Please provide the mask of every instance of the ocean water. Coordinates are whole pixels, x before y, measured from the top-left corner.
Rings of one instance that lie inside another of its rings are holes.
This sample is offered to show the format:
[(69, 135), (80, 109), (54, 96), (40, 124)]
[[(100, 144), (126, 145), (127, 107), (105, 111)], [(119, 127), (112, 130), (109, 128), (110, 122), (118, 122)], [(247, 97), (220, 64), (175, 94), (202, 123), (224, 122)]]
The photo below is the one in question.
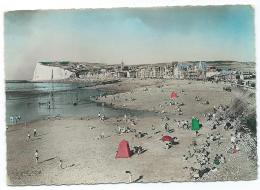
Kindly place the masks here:
[[(22, 123), (36, 120), (48, 117), (49, 116), (53, 117), (59, 115), (63, 117), (97, 117), (98, 113), (100, 112), (108, 117), (117, 117), (122, 116), (125, 114), (133, 116), (138, 115), (145, 114), (145, 112), (139, 111), (130, 110), (122, 109), (115, 109), (105, 105), (91, 101), (92, 98), (102, 95), (106, 93), (99, 90), (93, 89), (88, 89), (79, 84), (50, 83), (16, 83), (12, 82), (10, 83), (6, 82), (6, 123), (9, 125), (13, 124), (10, 119), (11, 116), (21, 116), (21, 120), (18, 121), (18, 123)], [(74, 105), (75, 101), (78, 105)]]
[(53, 91), (70, 90), (75, 89), (78, 87), (82, 86), (82, 84), (78, 84), (60, 83), (45, 83), (27, 82), (6, 82), (6, 92), (29, 92), (33, 90), (33, 91), (48, 92), (51, 90)]

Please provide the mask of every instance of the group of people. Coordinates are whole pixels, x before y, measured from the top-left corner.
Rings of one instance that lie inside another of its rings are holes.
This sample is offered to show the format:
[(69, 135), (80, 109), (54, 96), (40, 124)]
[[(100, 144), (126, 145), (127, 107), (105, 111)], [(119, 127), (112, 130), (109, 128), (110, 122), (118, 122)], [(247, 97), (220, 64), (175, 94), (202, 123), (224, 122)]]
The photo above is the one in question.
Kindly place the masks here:
[(177, 137), (173, 137), (171, 141), (165, 141), (164, 143), (166, 151), (167, 150), (171, 148), (172, 146), (173, 148), (173, 145), (179, 144), (179, 139)]
[[(27, 137), (26, 141), (28, 142), (29, 141), (31, 137), (30, 132), (27, 133)], [(33, 131), (33, 136), (36, 137), (37, 135), (37, 131), (35, 127)]]
[(129, 128), (131, 127), (124, 127), (126, 126), (122, 127), (118, 126), (118, 130), (119, 134), (132, 132), (136, 132), (136, 130), (134, 129)]
[(178, 115), (183, 115), (183, 113), (181, 108), (178, 104), (177, 107), (177, 109)]
[(142, 154), (145, 150), (140, 146), (134, 146), (133, 149), (133, 153), (138, 155)]
[(203, 99), (201, 97), (197, 96), (195, 96), (195, 100), (197, 101), (201, 101)]
[(222, 164), (226, 163), (226, 159), (223, 154), (216, 154), (214, 158), (212, 159), (210, 155), (211, 155), (212, 150), (211, 145), (214, 141), (219, 141), (222, 137), (219, 132), (215, 135), (211, 134), (212, 135), (207, 134), (207, 139), (201, 144), (200, 145), (196, 144), (194, 146), (193, 145), (191, 150), (188, 150), (187, 154), (182, 156), (183, 161), (186, 161), (190, 159), (195, 158), (196, 162), (194, 162), (199, 164), (199, 168), (195, 169), (197, 168), (191, 167), (190, 170), (190, 174), (192, 178), (193, 179), (197, 179), (201, 178), (204, 174), (210, 171), (216, 171), (218, 166)]
[(214, 163), (216, 165), (218, 165), (226, 163), (226, 159), (223, 155), (223, 154), (218, 155), (217, 153), (214, 158), (213, 164)]
[(191, 126), (188, 120), (184, 121), (186, 120), (181, 120), (183, 121), (177, 121), (177, 126), (178, 128), (187, 129), (187, 130), (191, 128)]
[(135, 135), (135, 137), (140, 138), (145, 137), (143, 136), (147, 135), (147, 133), (139, 132), (138, 131)]
[[(193, 167), (190, 168), (192, 179), (198, 179), (202, 177), (200, 172), (206, 169), (210, 171), (215, 171), (222, 165), (226, 163), (226, 157), (222, 154), (215, 154), (215, 156), (210, 158), (210, 153), (213, 149), (211, 144), (217, 142), (217, 145), (220, 145), (222, 143), (223, 137), (220, 132), (213, 134), (207, 134), (205, 142), (199, 149), (197, 143), (196, 146), (193, 146), (193, 153), (189, 150), (187, 155), (183, 155), (183, 161), (187, 161), (193, 157), (195, 157), (197, 162), (201, 167), (197, 169)], [(223, 129), (228, 130), (235, 128), (237, 129), (231, 133), (230, 138), (231, 148), (228, 150), (231, 150), (231, 153), (236, 153), (240, 151), (239, 146), (239, 142), (241, 141), (242, 137), (240, 130), (241, 123), (239, 117), (234, 117), (230, 111), (229, 113), (229, 106), (220, 105), (215, 107), (214, 105), (213, 112), (204, 114), (205, 118), (208, 123), (205, 125), (211, 126), (211, 130), (215, 130), (220, 127), (223, 127)], [(178, 125), (180, 128), (180, 121)]]
[[(39, 153), (37, 149), (36, 150), (34, 154), (35, 161), (38, 165), (39, 157)], [(28, 130), (27, 137), (26, 141), (29, 142), (31, 138), (30, 132)], [(37, 135), (37, 131), (35, 127), (33, 130), (33, 136), (36, 137)]]
[(9, 117), (10, 123), (11, 124), (17, 124), (19, 120), (20, 121), (21, 120), (21, 116), (19, 115), (13, 115), (15, 116), (11, 116)]
[(207, 134), (207, 140), (211, 141), (209, 142), (217, 141), (219, 146), (220, 142), (221, 143), (220, 141), (223, 136), (219, 133), (215, 134), (217, 135), (209, 134), (211, 135)]
[(102, 121), (106, 120), (105, 119), (105, 115), (100, 113), (99, 111), (98, 116), (98, 118)]
[[(38, 164), (39, 160), (39, 153), (37, 149), (36, 148), (36, 152), (35, 150), (34, 156), (36, 164)], [(63, 168), (63, 160), (59, 159), (59, 166), (62, 170)]]
[[(235, 117), (233, 113), (229, 113), (228, 110), (229, 106), (225, 105), (221, 105), (217, 106), (214, 106), (213, 109), (213, 113), (210, 113), (206, 114), (207, 118), (208, 121), (212, 122), (212, 130), (214, 130), (218, 127), (216, 126), (223, 126), (224, 130), (228, 131), (229, 130), (233, 129), (235, 125), (236, 129), (235, 132), (233, 132), (230, 136), (231, 148), (229, 149), (231, 153), (236, 153), (240, 151), (238, 144), (241, 139), (241, 133), (239, 130), (239, 129), (242, 125), (239, 117)], [(219, 133), (215, 136), (212, 135), (206, 137), (211, 141), (221, 140), (220, 139), (220, 133)]]

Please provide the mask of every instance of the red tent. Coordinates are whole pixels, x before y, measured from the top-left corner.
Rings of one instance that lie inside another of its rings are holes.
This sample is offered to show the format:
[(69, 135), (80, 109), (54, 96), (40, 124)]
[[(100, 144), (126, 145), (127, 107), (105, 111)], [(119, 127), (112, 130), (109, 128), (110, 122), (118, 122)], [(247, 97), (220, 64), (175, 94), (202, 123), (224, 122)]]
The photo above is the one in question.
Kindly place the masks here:
[(166, 135), (162, 137), (162, 141), (165, 141), (163, 142), (168, 141), (172, 141), (173, 138), (170, 136)]
[(173, 91), (171, 94), (171, 99), (176, 99), (177, 97), (177, 93)]
[(132, 155), (131, 154), (128, 141), (124, 140), (123, 140), (119, 143), (118, 147), (118, 151), (117, 149), (116, 157), (114, 158), (128, 158)]

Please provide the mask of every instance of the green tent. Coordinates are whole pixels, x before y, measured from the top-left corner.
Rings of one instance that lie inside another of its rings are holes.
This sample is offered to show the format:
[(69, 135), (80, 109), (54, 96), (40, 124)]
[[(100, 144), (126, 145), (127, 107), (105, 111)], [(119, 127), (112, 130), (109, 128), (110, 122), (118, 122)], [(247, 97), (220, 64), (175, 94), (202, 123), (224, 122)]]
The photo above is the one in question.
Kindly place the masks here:
[(199, 120), (197, 118), (193, 117), (192, 120), (192, 130), (194, 131), (198, 131), (200, 128)]

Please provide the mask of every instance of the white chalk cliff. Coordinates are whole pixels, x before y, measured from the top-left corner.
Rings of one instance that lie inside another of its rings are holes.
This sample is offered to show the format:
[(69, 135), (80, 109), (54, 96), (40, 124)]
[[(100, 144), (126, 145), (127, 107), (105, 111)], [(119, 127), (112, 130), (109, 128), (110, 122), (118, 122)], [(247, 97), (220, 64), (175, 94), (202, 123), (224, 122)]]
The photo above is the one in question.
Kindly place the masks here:
[(48, 65), (45, 65), (39, 62), (38, 64), (37, 62), (34, 72), (33, 81), (39, 81), (52, 80), (52, 72), (53, 74), (53, 80), (60, 80), (69, 78), (73, 73), (60, 67)]

